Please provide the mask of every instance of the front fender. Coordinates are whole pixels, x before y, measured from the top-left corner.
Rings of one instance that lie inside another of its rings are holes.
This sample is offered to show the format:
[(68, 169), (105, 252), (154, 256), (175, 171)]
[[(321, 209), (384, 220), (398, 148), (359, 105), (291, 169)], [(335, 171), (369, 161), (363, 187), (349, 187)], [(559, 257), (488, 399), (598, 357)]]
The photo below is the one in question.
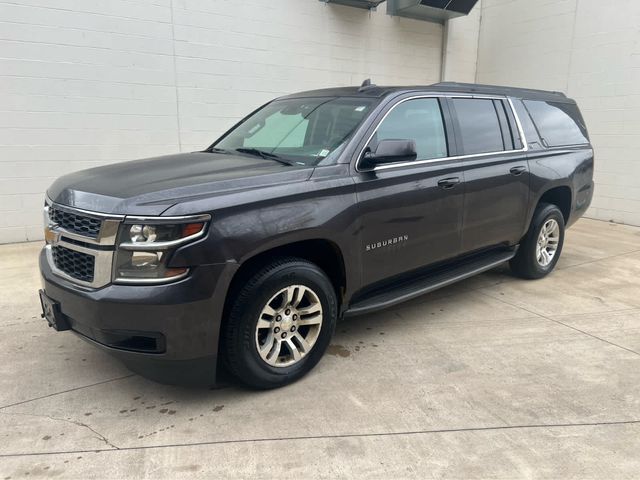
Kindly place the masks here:
[[(301, 183), (264, 188), (235, 194), (233, 198), (227, 197), (222, 208), (212, 208), (201, 203), (192, 210), (210, 211), (212, 218), (208, 233), (205, 237), (176, 251), (171, 261), (172, 266), (183, 266), (227, 263), (232, 262), (240, 265), (255, 256), (272, 249), (307, 240), (327, 240), (338, 247), (344, 259), (347, 272), (359, 272), (360, 253), (358, 246), (358, 235), (359, 221), (353, 179), (344, 172), (345, 166), (318, 168), (319, 175), (314, 174), (310, 180)], [(362, 280), (358, 277), (349, 279), (351, 285), (357, 285)]]

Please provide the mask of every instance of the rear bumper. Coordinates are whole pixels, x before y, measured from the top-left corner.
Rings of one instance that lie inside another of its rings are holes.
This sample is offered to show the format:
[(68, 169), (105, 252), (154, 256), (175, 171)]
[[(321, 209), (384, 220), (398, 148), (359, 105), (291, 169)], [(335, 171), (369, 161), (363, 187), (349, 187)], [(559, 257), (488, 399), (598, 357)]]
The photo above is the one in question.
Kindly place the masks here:
[(231, 263), (200, 266), (194, 269), (191, 275), (175, 283), (163, 285), (136, 286), (111, 284), (99, 289), (82, 288), (52, 273), (43, 250), (40, 255), (40, 266), (43, 288), (48, 297), (59, 303), (60, 309), (74, 332), (89, 342), (118, 358), (131, 370), (148, 378), (164, 383), (198, 385), (214, 385), (216, 381), (219, 333), (225, 297), (229, 283), (237, 266)]

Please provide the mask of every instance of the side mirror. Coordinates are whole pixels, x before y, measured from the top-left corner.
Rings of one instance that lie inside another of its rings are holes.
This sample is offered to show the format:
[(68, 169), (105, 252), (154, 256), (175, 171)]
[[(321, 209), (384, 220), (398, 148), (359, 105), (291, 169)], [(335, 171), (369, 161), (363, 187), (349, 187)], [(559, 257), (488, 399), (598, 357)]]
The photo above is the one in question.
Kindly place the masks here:
[(372, 167), (378, 164), (382, 164), (407, 161), (412, 161), (417, 158), (416, 145), (414, 140), (398, 139), (386, 139), (379, 142), (373, 152), (368, 148), (362, 158), (364, 166), (368, 167)]

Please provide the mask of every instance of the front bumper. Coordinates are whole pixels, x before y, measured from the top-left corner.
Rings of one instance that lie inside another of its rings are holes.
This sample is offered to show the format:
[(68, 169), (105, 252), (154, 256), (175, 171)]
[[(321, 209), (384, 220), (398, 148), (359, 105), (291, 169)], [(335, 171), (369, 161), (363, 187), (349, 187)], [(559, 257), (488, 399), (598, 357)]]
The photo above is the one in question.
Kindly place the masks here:
[(99, 289), (95, 289), (79, 286), (53, 273), (43, 249), (39, 261), (44, 291), (48, 297), (59, 303), (60, 311), (69, 323), (72, 330), (86, 340), (120, 359), (129, 369), (151, 379), (164, 383), (198, 385), (214, 385), (216, 381), (219, 334), (226, 292), (231, 279), (237, 268), (233, 263), (206, 265), (194, 268), (189, 276), (175, 283), (160, 285), (143, 285), (137, 286), (111, 284)]

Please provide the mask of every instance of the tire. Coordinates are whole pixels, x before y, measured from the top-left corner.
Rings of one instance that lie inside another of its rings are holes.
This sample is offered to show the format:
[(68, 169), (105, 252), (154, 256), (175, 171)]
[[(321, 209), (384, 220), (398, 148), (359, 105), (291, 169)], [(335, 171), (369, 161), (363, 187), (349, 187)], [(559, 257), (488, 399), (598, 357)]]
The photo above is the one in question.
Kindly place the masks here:
[[(318, 266), (304, 259), (290, 257), (277, 260), (257, 270), (235, 294), (222, 333), (222, 349), (223, 359), (231, 374), (247, 386), (258, 389), (268, 389), (280, 387), (295, 382), (311, 370), (320, 360), (327, 348), (334, 332), (338, 313), (336, 293), (330, 280)], [(307, 324), (318, 320), (318, 307), (321, 323)], [(299, 359), (294, 358), (294, 350), (298, 351)], [(307, 343), (305, 348), (301, 338)], [(299, 300), (296, 309), (295, 300)]]
[[(536, 208), (528, 231), (521, 242), (516, 255), (510, 262), (511, 271), (517, 276), (528, 279), (538, 279), (547, 275), (553, 270), (559, 259), (563, 245), (565, 233), (565, 227), (563, 214), (556, 205), (543, 203)], [(553, 226), (557, 224), (557, 234), (554, 241), (551, 235), (547, 235), (548, 240), (547, 247), (541, 249), (547, 252), (547, 257), (540, 255), (537, 248), (543, 227)], [(549, 249), (552, 245), (556, 245), (553, 255), (548, 259)]]

